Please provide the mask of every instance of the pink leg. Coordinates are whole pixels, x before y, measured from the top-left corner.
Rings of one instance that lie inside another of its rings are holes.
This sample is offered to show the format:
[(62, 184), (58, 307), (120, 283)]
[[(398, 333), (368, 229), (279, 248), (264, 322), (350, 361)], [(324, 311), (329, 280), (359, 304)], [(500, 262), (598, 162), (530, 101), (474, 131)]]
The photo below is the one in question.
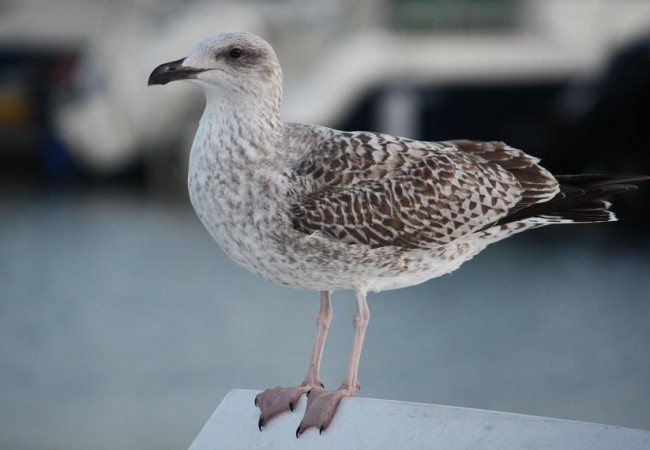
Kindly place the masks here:
[(307, 374), (305, 379), (302, 385), (321, 386), (323, 385), (319, 377), (319, 373), (324, 347), (332, 317), (332, 308), (329, 296), (329, 292), (325, 291), (321, 291), (320, 296), (320, 308), (316, 318), (317, 332), (313, 347), (312, 354)]
[(320, 291), (320, 308), (316, 317), (317, 331), (312, 353), (306, 377), (302, 384), (298, 386), (289, 388), (277, 387), (265, 390), (256, 396), (254, 405), (258, 406), (261, 412), (258, 424), (260, 430), (271, 417), (279, 413), (289, 410), (293, 411), (295, 405), (301, 395), (317, 387), (321, 388), (323, 385), (319, 377), (319, 371), (324, 347), (332, 317), (332, 308), (330, 299), (330, 295), (328, 291)]
[(297, 437), (310, 427), (317, 427), (321, 433), (330, 423), (335, 413), (340, 400), (345, 397), (355, 396), (358, 388), (358, 369), (362, 347), (369, 320), (369, 310), (366, 300), (366, 288), (358, 288), (357, 293), (357, 311), (354, 317), (354, 330), (353, 343), (350, 355), (346, 376), (340, 388), (334, 391), (328, 391), (318, 388), (312, 389), (308, 394), (308, 405), (304, 416), (296, 432)]

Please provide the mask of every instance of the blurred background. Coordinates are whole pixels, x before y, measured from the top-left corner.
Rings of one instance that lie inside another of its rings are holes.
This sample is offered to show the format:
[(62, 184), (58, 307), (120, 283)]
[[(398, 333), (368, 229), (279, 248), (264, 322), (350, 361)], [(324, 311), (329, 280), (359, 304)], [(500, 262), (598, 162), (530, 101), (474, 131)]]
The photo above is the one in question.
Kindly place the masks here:
[[(249, 30), (272, 42), (285, 69), (285, 119), (341, 128), (382, 131), (427, 140), (462, 138), (503, 140), (541, 158), (553, 172), (650, 173), (650, 2), (643, 0), (276, 0), (272, 1), (88, 0), (0, 0), (0, 447), (4, 449), (185, 449), (229, 389), (295, 385), (303, 379), (312, 343), (318, 294), (275, 287), (235, 266), (210, 239), (191, 210), (185, 184), (187, 155), (204, 102), (199, 89), (183, 83), (147, 88), (147, 76), (156, 65), (185, 56), (200, 38), (226, 30)], [(492, 409), (650, 429), (650, 185), (615, 200), (619, 223), (539, 229), (492, 246), (454, 274), (411, 288), (370, 296), (372, 317), (360, 368), (363, 396)], [(334, 294), (334, 320), (324, 358), (323, 379), (330, 389), (341, 383), (351, 339), (352, 294)]]

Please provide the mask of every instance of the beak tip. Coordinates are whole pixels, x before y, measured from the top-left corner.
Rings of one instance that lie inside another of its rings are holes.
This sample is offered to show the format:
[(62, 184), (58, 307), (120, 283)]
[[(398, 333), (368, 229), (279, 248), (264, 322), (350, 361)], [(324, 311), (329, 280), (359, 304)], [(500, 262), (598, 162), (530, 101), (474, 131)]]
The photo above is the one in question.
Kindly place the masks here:
[(179, 60), (168, 63), (162, 64), (153, 70), (149, 77), (147, 85), (149, 86), (156, 85), (164, 85), (172, 81), (195, 78), (198, 73), (204, 71), (204, 69), (198, 69), (190, 67), (182, 66), (184, 58)]

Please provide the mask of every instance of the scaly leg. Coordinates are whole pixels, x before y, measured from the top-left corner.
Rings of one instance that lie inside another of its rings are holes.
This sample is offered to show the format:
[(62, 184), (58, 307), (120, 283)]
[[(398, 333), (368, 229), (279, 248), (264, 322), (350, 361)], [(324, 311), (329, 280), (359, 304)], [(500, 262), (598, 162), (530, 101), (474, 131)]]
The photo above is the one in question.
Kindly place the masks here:
[(330, 424), (341, 398), (355, 396), (358, 388), (358, 369), (363, 342), (369, 321), (369, 310), (366, 300), (366, 288), (357, 288), (357, 309), (354, 319), (354, 330), (353, 343), (350, 355), (346, 376), (340, 388), (334, 391), (328, 391), (318, 388), (314, 388), (309, 392), (306, 412), (296, 432), (297, 437), (310, 427), (317, 427), (321, 433)]
[(265, 423), (273, 416), (279, 413), (289, 410), (293, 411), (294, 407), (300, 396), (316, 387), (322, 388), (323, 385), (319, 377), (319, 371), (324, 347), (332, 317), (332, 308), (330, 298), (330, 293), (327, 291), (320, 291), (320, 308), (316, 318), (317, 331), (309, 366), (305, 379), (301, 385), (289, 388), (277, 387), (265, 390), (256, 396), (254, 405), (258, 406), (261, 412), (258, 424), (260, 431)]

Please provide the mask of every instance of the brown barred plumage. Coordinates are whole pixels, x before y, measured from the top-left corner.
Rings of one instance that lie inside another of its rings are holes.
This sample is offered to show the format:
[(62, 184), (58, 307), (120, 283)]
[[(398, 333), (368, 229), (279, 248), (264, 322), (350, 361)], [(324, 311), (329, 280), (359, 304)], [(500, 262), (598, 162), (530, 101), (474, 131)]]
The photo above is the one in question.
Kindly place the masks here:
[(377, 247), (390, 245), (406, 248), (429, 248), (443, 245), (491, 226), (508, 215), (533, 204), (548, 201), (559, 192), (559, 184), (551, 174), (537, 164), (538, 160), (501, 142), (450, 141), (440, 142), (423, 142), (381, 134), (362, 132), (338, 132), (323, 136), (324, 143), (317, 146), (296, 164), (292, 174), (295, 181), (308, 186), (292, 206), (293, 227), (307, 233), (318, 232), (327, 237), (351, 244), (363, 244)]

